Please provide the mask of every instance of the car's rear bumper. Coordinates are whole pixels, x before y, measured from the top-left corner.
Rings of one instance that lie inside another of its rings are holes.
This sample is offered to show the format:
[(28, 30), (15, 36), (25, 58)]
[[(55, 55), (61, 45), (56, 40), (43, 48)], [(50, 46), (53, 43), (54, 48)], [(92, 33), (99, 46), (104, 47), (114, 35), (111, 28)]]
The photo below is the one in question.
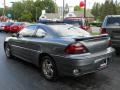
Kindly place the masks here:
[(110, 47), (110, 48), (107, 49), (107, 50), (92, 54), (89, 53), (81, 55), (74, 55), (62, 56), (64, 57), (60, 56), (53, 56), (56, 62), (59, 75), (65, 75), (74, 76), (78, 76), (93, 72), (95, 72), (99, 70), (101, 70), (105, 68), (109, 65), (112, 60), (113, 55), (115, 50), (114, 49)]

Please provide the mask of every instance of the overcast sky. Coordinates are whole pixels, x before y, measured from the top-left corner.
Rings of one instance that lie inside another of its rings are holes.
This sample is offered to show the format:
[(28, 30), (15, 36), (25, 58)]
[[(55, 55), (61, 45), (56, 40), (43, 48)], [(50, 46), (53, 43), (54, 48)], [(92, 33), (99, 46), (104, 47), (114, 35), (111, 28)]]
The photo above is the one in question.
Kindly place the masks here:
[[(87, 6), (86, 4), (87, 8), (91, 8), (95, 2), (104, 3), (106, 1), (104, 0), (86, 0), (87, 2)], [(80, 1), (85, 1), (83, 0), (64, 0), (66, 4), (67, 2), (69, 6), (72, 6), (79, 5)], [(8, 6), (10, 6), (13, 5), (9, 2), (22, 1), (20, 0), (6, 0), (6, 5)], [(63, 0), (53, 0), (56, 1), (56, 2), (58, 6), (62, 6)], [(0, 7), (3, 7), (3, 1), (5, 0), (0, 0)], [(120, 1), (120, 0), (117, 0), (119, 3)], [(116, 0), (113, 0), (115, 1), (116, 1)]]
[[(79, 5), (80, 1), (85, 1), (83, 0), (64, 0), (65, 2), (66, 4), (67, 2), (69, 6), (72, 6)], [(88, 7), (93, 7), (91, 6), (95, 3), (94, 2), (98, 1), (96, 2), (102, 3), (106, 0), (86, 0), (87, 4), (85, 5)], [(62, 2), (63, 0), (57, 0), (56, 1), (56, 3), (60, 6), (62, 6)]]

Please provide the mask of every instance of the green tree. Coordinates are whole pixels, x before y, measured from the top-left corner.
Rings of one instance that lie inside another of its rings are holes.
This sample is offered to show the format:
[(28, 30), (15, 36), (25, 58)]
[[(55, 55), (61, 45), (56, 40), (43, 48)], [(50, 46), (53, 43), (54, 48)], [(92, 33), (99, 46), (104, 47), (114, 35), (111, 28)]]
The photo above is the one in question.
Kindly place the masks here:
[(65, 14), (69, 12), (69, 8), (68, 4), (66, 4), (64, 10), (64, 12)]
[(44, 1), (40, 0), (36, 0), (36, 2), (34, 2), (34, 5), (36, 9), (33, 11), (35, 11), (34, 15), (35, 17), (37, 13), (38, 18), (41, 14), (43, 9), (44, 11), (46, 8), (44, 4)]
[[(17, 19), (21, 19), (22, 16), (22, 19), (25, 19), (23, 17), (27, 16), (26, 15), (26, 10), (28, 12), (29, 11), (30, 18), (31, 20), (30, 21), (34, 20), (35, 22), (36, 18), (37, 15), (37, 19), (41, 14), (41, 11), (44, 10), (46, 10), (47, 13), (53, 13), (57, 11), (57, 7), (56, 2), (55, 4), (53, 0), (23, 0), (20, 2), (14, 2), (12, 8), (11, 9), (15, 16), (14, 15), (15, 19), (19, 20)], [(25, 15), (23, 15), (24, 13)], [(27, 20), (26, 18), (25, 20)], [(31, 14), (33, 15), (30, 15)]]
[(106, 0), (104, 4), (95, 3), (91, 11), (91, 12), (95, 17), (96, 19), (103, 20), (106, 15), (108, 15), (117, 14), (117, 10), (116, 5), (113, 1), (114, 0)]
[(116, 10), (118, 15), (120, 15), (120, 3), (116, 4)]
[[(55, 13), (57, 10), (57, 5), (51, 0), (36, 0), (34, 4), (34, 6), (35, 6), (37, 10), (34, 11), (37, 11), (37, 17), (38, 15), (37, 19), (41, 14), (41, 11), (44, 10), (46, 10), (46, 13)], [(35, 13), (36, 15), (36, 12)], [(34, 15), (33, 14), (33, 16), (34, 16)]]
[(55, 13), (55, 2), (54, 4), (53, 0), (44, 0), (43, 2), (45, 9), (46, 7), (46, 12), (49, 13)]
[(21, 17), (18, 19), (22, 21), (27, 21), (31, 22), (32, 18), (32, 15), (30, 11), (25, 10), (25, 11), (21, 13)]
[(21, 14), (24, 10), (25, 9), (23, 3), (19, 2), (14, 2), (12, 8), (12, 10), (15, 16), (14, 15), (15, 19), (17, 19), (21, 17)]
[(92, 11), (91, 9), (91, 13), (95, 16), (95, 19), (99, 19), (101, 17), (99, 17), (101, 12), (100, 11), (101, 5), (99, 3), (95, 3), (93, 6)]
[(4, 15), (3, 14), (3, 8), (0, 8), (0, 16)]
[(102, 14), (102, 18), (103, 20), (106, 15), (110, 15), (117, 14), (116, 11), (116, 7), (114, 3), (113, 4), (113, 0), (110, 1), (106, 0), (104, 5), (103, 6), (103, 11), (101, 12)]
[(74, 11), (81, 11), (81, 7), (77, 5), (77, 6), (74, 7)]
[(55, 13), (58, 13), (58, 7), (56, 3), (55, 4)]
[(32, 0), (23, 0), (23, 4), (22, 2), (24, 9), (24, 10), (29, 11), (32, 15), (32, 19), (31, 17), (32, 21), (35, 20), (36, 10), (36, 6), (34, 5), (34, 1)]

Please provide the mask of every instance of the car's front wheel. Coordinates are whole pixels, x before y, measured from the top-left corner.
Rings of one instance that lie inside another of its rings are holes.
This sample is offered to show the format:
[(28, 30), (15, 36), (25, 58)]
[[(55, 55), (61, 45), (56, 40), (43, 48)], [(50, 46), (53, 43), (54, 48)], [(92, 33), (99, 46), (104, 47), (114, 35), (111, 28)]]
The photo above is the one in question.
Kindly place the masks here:
[(8, 58), (11, 58), (12, 56), (10, 47), (7, 43), (5, 46), (5, 53)]
[(52, 80), (52, 81), (56, 80), (58, 76), (57, 73), (57, 69), (55, 63), (52, 58), (48, 56), (44, 56), (42, 59), (41, 69), (42, 71), (43, 76), (48, 80)]

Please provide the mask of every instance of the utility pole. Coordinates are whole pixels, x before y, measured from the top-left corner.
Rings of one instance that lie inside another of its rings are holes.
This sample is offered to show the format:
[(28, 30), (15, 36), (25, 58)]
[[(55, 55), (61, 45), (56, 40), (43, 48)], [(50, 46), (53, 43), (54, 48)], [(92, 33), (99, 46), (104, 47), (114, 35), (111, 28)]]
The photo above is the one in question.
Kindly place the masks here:
[(64, 19), (64, 5), (65, 1), (63, 0), (63, 21)]
[(37, 21), (37, 14), (38, 10), (36, 6), (36, 23)]
[(84, 8), (84, 19), (86, 16), (86, 0), (84, 0), (85, 5)]
[(6, 5), (6, 1), (4, 0), (4, 7), (3, 12), (3, 16), (5, 16)]
[(117, 4), (117, 0), (116, 1), (116, 6)]
[(14, 2), (9, 2), (12, 3), (12, 8), (13, 14), (13, 18), (15, 21), (15, 14), (13, 6)]

